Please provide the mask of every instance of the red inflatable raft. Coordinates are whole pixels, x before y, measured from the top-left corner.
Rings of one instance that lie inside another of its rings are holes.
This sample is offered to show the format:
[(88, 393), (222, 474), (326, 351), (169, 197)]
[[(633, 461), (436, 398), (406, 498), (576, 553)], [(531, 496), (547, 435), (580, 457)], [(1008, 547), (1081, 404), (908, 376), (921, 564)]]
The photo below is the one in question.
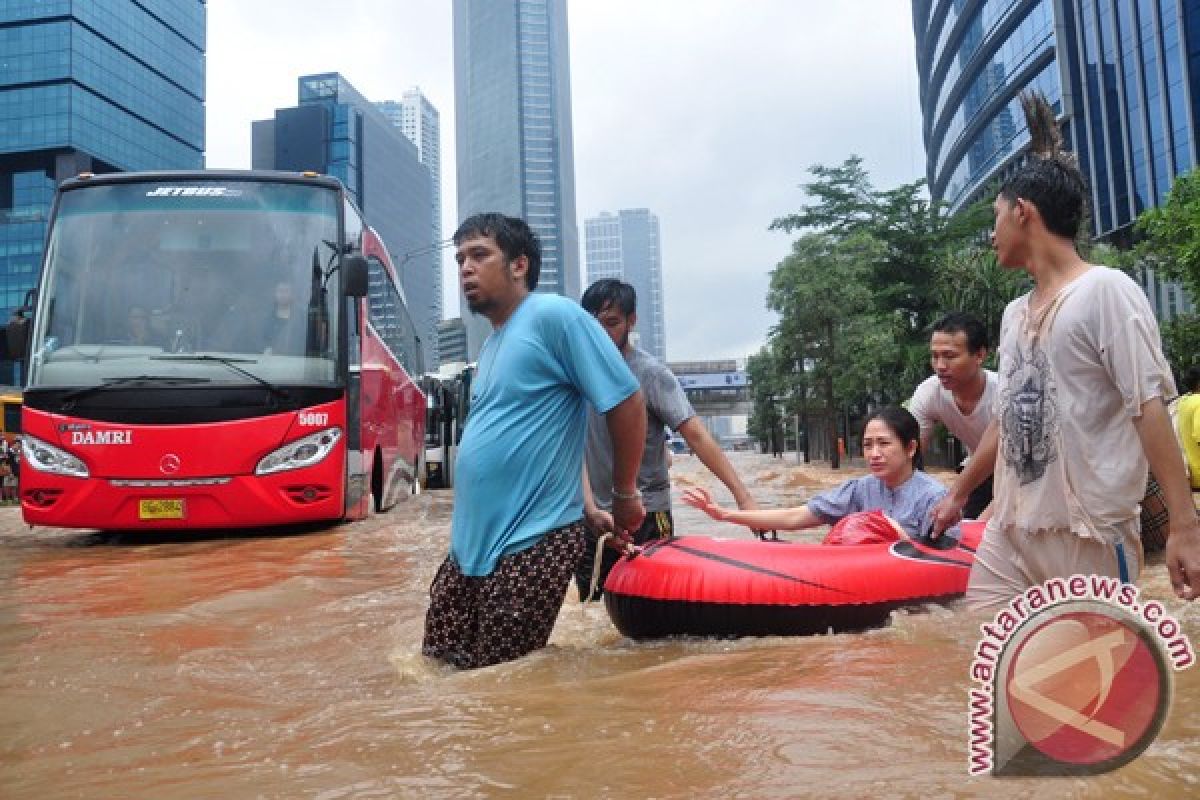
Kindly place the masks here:
[(963, 595), (984, 523), (963, 522), (961, 540), (942, 550), (906, 539), (889, 543), (838, 545), (741, 540), (686, 536), (649, 544), (640, 555), (619, 561), (605, 581), (604, 596), (608, 612), (621, 634), (638, 639), (684, 634), (723, 637), (814, 634), (865, 629), (884, 624), (894, 609), (930, 602), (947, 602)]

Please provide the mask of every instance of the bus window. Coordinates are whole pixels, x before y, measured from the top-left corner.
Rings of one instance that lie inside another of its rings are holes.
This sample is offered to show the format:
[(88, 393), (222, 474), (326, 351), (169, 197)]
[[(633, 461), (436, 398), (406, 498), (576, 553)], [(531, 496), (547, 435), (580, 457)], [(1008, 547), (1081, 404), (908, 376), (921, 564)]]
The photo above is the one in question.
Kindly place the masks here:
[(368, 316), (380, 337), (410, 374), (419, 374), (424, 371), (423, 358), (421, 354), (414, 324), (405, 299), (392, 280), (388, 271), (379, 258), (371, 254), (368, 258), (369, 277)]

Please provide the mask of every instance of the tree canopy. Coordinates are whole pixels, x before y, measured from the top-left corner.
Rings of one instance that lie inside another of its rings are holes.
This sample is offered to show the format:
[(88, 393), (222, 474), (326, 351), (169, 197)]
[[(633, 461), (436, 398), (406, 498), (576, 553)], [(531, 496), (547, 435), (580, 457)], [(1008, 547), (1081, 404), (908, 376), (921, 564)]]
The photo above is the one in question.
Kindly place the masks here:
[[(809, 203), (771, 222), (770, 229), (796, 235), (789, 252), (772, 271), (766, 306), (780, 315), (763, 349), (748, 363), (756, 401), (748, 429), (762, 441), (781, 429), (784, 414), (804, 419), (806, 442), (837, 464), (838, 438), (852, 439), (847, 422), (875, 405), (902, 403), (928, 372), (928, 341), (933, 323), (949, 311), (966, 311), (982, 319), (994, 348), (1005, 305), (1031, 285), (1024, 271), (1001, 268), (986, 241), (992, 215), (988, 199), (950, 216), (944, 206), (930, 201), (922, 181), (876, 190), (859, 157), (851, 156), (838, 166), (812, 166), (809, 181), (800, 185)], [(1177, 179), (1162, 206), (1142, 213), (1135, 227), (1137, 245), (1125, 251), (1083, 239), (1080, 251), (1093, 262), (1110, 264), (1132, 272), (1152, 268), (1161, 278), (1180, 281), (1193, 299), (1200, 296), (1200, 169)], [(1186, 313), (1160, 324), (1166, 355), (1177, 376), (1200, 361), (1200, 315)]]
[[(1200, 297), (1200, 169), (1176, 178), (1162, 206), (1144, 212), (1138, 219), (1135, 231), (1140, 239), (1133, 251), (1134, 261), (1153, 268), (1160, 277), (1181, 282), (1192, 298)], [(1200, 362), (1200, 316), (1189, 312), (1161, 324), (1165, 354), (1177, 376), (1182, 376), (1186, 370)]]
[(1136, 229), (1143, 238), (1135, 249), (1138, 259), (1152, 264), (1164, 277), (1181, 281), (1194, 298), (1200, 296), (1200, 171), (1194, 171), (1175, 180), (1163, 206), (1145, 211), (1138, 219)]
[(765, 442), (763, 432), (775, 429), (781, 399), (788, 412), (812, 420), (820, 432), (807, 438), (836, 463), (838, 438), (851, 439), (844, 421), (874, 405), (903, 402), (928, 371), (928, 335), (933, 322), (951, 309), (976, 312), (995, 334), (1004, 305), (1017, 294), (1020, 279), (996, 266), (984, 235), (990, 223), (990, 204), (978, 204), (953, 215), (929, 200), (922, 181), (876, 190), (859, 157), (852, 156), (838, 166), (813, 166), (810, 181), (801, 186), (809, 202), (797, 211), (774, 219), (769, 228), (797, 235), (788, 254), (773, 270), (766, 305), (781, 316), (762, 351), (753, 359), (754, 370), (771, 374), (765, 385), (775, 401), (756, 408), (749, 430)]

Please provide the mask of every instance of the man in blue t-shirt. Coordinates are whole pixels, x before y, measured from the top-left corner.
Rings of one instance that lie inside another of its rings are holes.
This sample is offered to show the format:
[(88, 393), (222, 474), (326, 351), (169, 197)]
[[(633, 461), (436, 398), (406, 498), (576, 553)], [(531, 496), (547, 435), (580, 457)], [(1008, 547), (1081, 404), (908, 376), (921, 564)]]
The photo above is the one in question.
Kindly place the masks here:
[(609, 337), (581, 307), (561, 296), (535, 293), (540, 269), (540, 243), (525, 221), (492, 212), (469, 217), (454, 234), (461, 288), (471, 311), (486, 316), (495, 328), (480, 352), (472, 388), (471, 409), (457, 456), (455, 501), (450, 552), (431, 585), (422, 652), (461, 668), (476, 668), (514, 659), (546, 645), (584, 545), (583, 500), (580, 482), (588, 404), (604, 414), (615, 451), (612, 484), (614, 522), (621, 546), (628, 543), (646, 515), (635, 483), (647, 421), (640, 387)]

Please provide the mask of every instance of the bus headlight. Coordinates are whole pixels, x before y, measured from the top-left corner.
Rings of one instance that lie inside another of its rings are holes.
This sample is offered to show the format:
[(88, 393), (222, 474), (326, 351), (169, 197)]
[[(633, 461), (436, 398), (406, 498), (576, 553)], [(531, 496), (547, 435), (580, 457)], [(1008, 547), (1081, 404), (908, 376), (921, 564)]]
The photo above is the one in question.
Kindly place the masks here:
[(89, 478), (89, 472), (85, 464), (77, 457), (61, 449), (35, 437), (26, 434), (22, 436), (22, 457), (25, 465), (47, 473), (83, 478)]
[(323, 460), (333, 449), (342, 436), (342, 430), (338, 427), (333, 427), (288, 443), (264, 457), (256, 466), (255, 474), (264, 475), (311, 466)]

